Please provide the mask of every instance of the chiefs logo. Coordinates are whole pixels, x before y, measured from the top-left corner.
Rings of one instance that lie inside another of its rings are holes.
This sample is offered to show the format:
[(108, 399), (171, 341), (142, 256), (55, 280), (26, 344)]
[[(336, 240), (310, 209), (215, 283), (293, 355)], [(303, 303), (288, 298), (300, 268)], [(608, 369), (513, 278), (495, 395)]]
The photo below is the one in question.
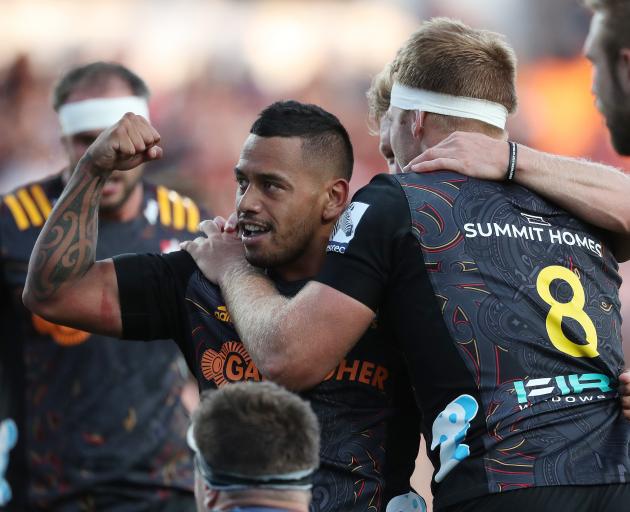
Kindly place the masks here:
[(63, 346), (71, 346), (80, 344), (84, 342), (90, 337), (90, 333), (76, 329), (52, 323), (34, 314), (33, 313), (32, 318), (33, 327), (39, 334), (48, 335), (53, 338), (54, 341)]
[(228, 341), (222, 345), (221, 350), (217, 352), (211, 349), (206, 349), (202, 355), (200, 364), (202, 373), (204, 377), (207, 381), (214, 381), (218, 388), (226, 384), (246, 380), (259, 381), (263, 380), (259, 371), (252, 361), (250, 356), (241, 343), (234, 341)]

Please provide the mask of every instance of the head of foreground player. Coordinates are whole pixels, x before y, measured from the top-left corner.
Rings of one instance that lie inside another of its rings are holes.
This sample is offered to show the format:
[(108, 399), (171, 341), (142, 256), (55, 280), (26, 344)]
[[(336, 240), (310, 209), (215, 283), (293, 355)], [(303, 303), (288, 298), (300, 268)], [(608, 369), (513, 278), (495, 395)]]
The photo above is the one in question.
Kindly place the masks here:
[[(499, 109), (504, 118), (515, 110), (517, 102), (515, 86), (516, 60), (513, 51), (499, 34), (483, 30), (473, 29), (458, 21), (445, 18), (435, 18), (424, 23), (407, 41), (397, 55), (392, 65), (393, 86), (391, 102), (388, 113), (392, 122), (390, 131), (392, 148), (399, 166), (403, 168), (416, 156), (436, 144), (454, 131), (479, 132), (497, 138), (507, 137), (503, 126), (498, 126), (474, 117), (454, 117), (453, 110), (460, 111), (459, 99), (476, 99), (475, 104), (466, 115), (479, 117), (479, 113), (484, 114), (489, 106), (493, 116)], [(411, 100), (400, 103), (394, 98), (397, 83), (411, 91)], [(394, 105), (412, 102), (424, 103), (424, 107), (402, 108)], [(435, 110), (445, 111), (444, 106), (450, 115), (437, 114)]]
[(324, 249), (332, 227), (345, 206), (353, 164), (353, 152), (348, 134), (337, 118), (319, 107), (292, 101), (275, 102), (263, 110), (251, 128), (250, 133), (243, 146), (235, 171), (237, 184), (236, 201), (239, 228), (247, 260), (254, 266), (273, 269), (284, 280), (301, 279), (315, 275), (325, 255)]
[(262, 506), (280, 510), (307, 511), (310, 501), (310, 476), (319, 465), (319, 429), (317, 420), (309, 404), (294, 394), (270, 382), (243, 382), (224, 387), (219, 390), (203, 393), (198, 409), (194, 413), (188, 439), (195, 454), (195, 491), (198, 511), (219, 511), (242, 507)]
[[(148, 102), (149, 91), (143, 80), (125, 67), (115, 63), (95, 62), (87, 65), (75, 68), (63, 75), (53, 90), (53, 108), (58, 113), (62, 130), (61, 141), (68, 160), (68, 166), (64, 172), (66, 181), (88, 148), (103, 130), (114, 124), (127, 112), (132, 112), (148, 118)], [(100, 206), (101, 215), (107, 218), (123, 221), (133, 218), (137, 213), (141, 203), (142, 189), (139, 181), (142, 175), (142, 165), (132, 170), (123, 172), (117, 171), (113, 172), (104, 186)]]
[(630, 155), (630, 32), (628, 28), (630, 21), (630, 0), (586, 0), (586, 3), (594, 12), (584, 50), (593, 67), (593, 76), (592, 91), (596, 98), (596, 106), (604, 116), (611, 135), (612, 144), (619, 154)]

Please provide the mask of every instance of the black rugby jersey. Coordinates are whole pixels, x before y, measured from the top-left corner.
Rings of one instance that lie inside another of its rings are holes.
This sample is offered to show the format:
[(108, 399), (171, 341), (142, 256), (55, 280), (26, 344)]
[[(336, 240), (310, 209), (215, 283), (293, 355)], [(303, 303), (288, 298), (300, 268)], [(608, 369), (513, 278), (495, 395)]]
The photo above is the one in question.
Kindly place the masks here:
[(384, 319), (390, 322), (407, 358), (418, 404), (423, 412), (423, 431), (428, 432), (429, 455), (435, 467), (433, 486), (437, 508), (485, 494), (539, 486), (624, 483), (630, 475), (630, 423), (621, 418), (616, 379), (623, 367), (620, 328), (619, 278), (617, 264), (598, 232), (521, 186), (470, 179), (452, 172), (379, 176), (356, 194), (330, 238), (326, 261), (318, 280), (380, 311)]
[[(189, 451), (184, 440), (188, 419), (180, 399), (186, 371), (176, 346), (169, 340), (159, 347), (138, 343), (128, 343), (53, 324), (33, 314), (23, 306), (21, 299), (30, 254), (41, 228), (64, 187), (60, 176), (20, 188), (0, 199), (0, 285), (2, 289), (2, 330), (0, 376), (9, 373), (13, 387), (10, 398), (19, 428), (19, 444), (10, 454), (9, 476), (14, 496), (11, 506), (16, 510), (26, 510), (24, 503), (27, 493), (29, 506), (59, 510), (153, 510), (174, 495), (192, 495), (192, 470)], [(192, 201), (164, 188), (144, 184), (142, 214), (127, 223), (99, 221), (97, 258), (101, 259), (128, 251), (167, 251), (178, 246), (179, 241), (193, 237), (200, 217), (199, 209)], [(11, 354), (12, 362), (5, 360), (6, 353)]]
[[(384, 511), (388, 500), (395, 495), (408, 492), (419, 441), (419, 420), (401, 357), (387, 342), (385, 327), (375, 322), (354, 348), (318, 386), (302, 394), (311, 404), (321, 426), (321, 467), (315, 474), (311, 511)], [(133, 339), (150, 339), (167, 336), (176, 340), (202, 390), (244, 380), (258, 381), (264, 379), (239, 338), (218, 288), (205, 279), (187, 252), (165, 255), (124, 255), (114, 259), (117, 274), (124, 336)], [(276, 286), (282, 294), (291, 296), (298, 292), (306, 281), (286, 283), (275, 279)]]

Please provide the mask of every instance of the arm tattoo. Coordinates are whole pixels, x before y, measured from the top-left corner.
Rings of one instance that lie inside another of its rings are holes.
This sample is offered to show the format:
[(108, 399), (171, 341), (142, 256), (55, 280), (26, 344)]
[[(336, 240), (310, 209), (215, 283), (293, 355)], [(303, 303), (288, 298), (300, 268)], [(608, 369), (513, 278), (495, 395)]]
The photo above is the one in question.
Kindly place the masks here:
[(73, 175), (41, 231), (31, 257), (29, 276), (30, 286), (38, 300), (44, 300), (54, 295), (59, 288), (66, 283), (71, 284), (74, 279), (83, 276), (95, 262), (98, 225), (98, 209), (102, 188), (107, 176), (95, 176), (79, 167)]

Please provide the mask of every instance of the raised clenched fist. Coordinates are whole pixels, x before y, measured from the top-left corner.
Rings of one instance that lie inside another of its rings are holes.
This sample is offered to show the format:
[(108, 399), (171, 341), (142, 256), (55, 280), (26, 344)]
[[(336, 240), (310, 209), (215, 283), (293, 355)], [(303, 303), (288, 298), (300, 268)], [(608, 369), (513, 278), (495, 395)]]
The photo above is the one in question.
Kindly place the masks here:
[(162, 149), (158, 144), (160, 140), (160, 135), (144, 117), (127, 112), (117, 123), (101, 133), (88, 149), (85, 156), (91, 160), (91, 165), (100, 172), (107, 172), (117, 170), (130, 170), (144, 162), (159, 159), (162, 155)]

